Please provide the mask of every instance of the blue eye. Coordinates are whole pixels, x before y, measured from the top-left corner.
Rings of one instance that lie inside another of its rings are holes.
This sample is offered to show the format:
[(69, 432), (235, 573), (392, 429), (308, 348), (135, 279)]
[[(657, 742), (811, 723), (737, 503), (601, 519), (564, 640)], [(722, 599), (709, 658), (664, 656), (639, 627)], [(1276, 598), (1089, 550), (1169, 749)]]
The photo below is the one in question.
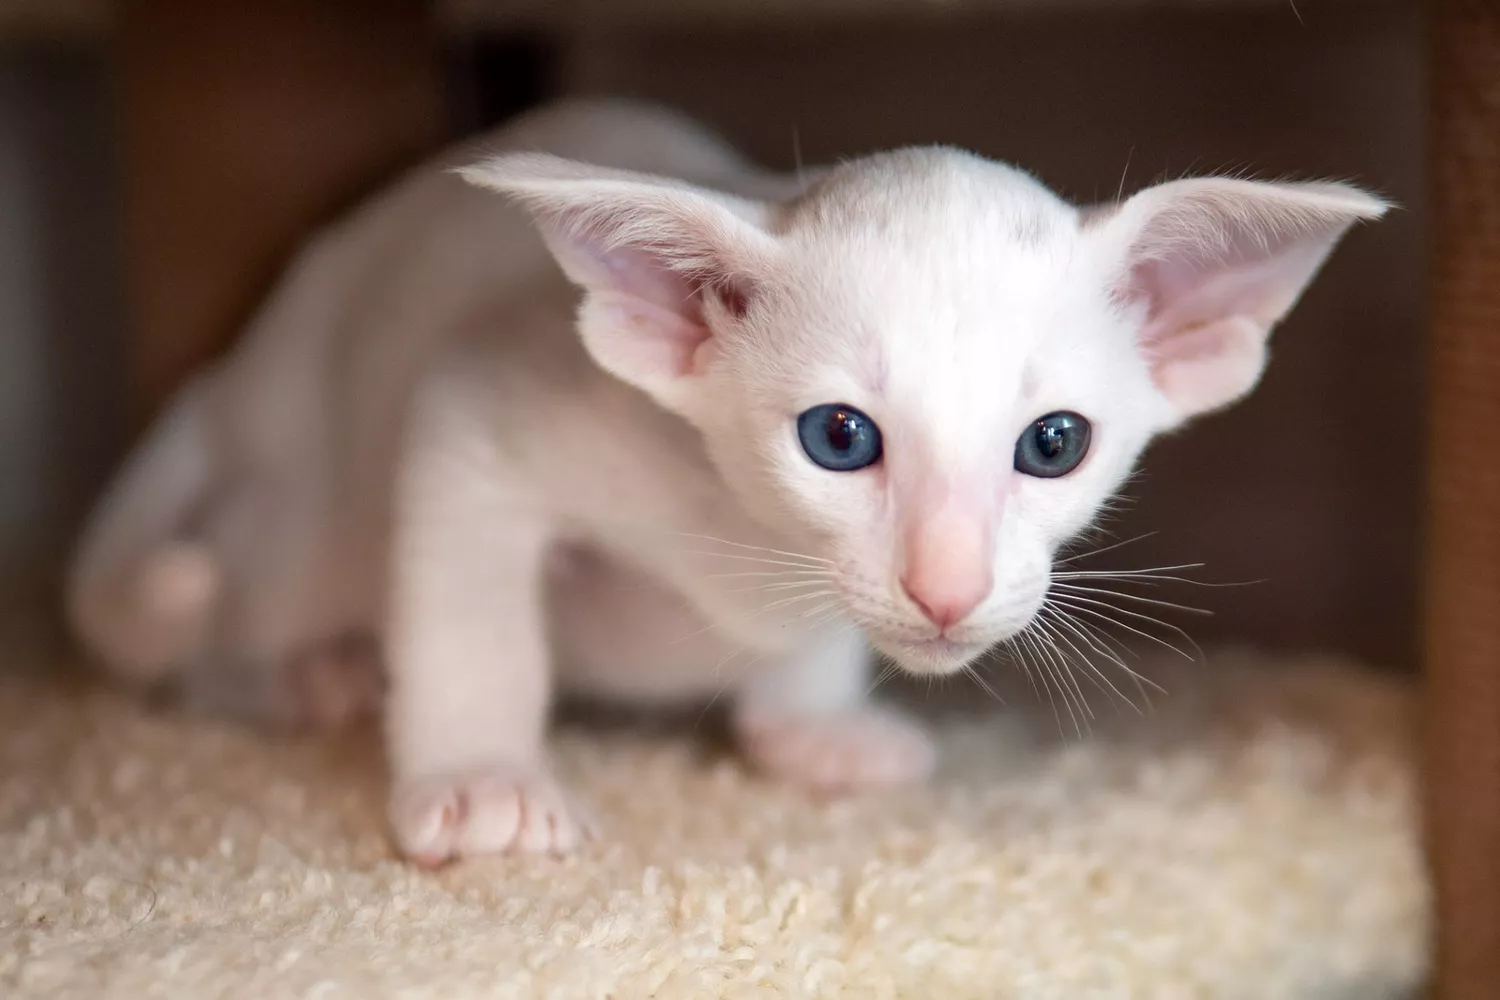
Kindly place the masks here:
[(1023, 431), (1016, 443), (1014, 465), (1016, 470), (1027, 475), (1042, 478), (1056, 478), (1066, 475), (1079, 465), (1087, 453), (1091, 436), (1091, 425), (1086, 418), (1072, 412), (1057, 412), (1037, 418)]
[(828, 470), (840, 472), (853, 471), (874, 465), (882, 456), (882, 442), (880, 430), (873, 420), (855, 408), (841, 404), (824, 404), (810, 408), (800, 415), (797, 421), (798, 434), (804, 451), (814, 463)]

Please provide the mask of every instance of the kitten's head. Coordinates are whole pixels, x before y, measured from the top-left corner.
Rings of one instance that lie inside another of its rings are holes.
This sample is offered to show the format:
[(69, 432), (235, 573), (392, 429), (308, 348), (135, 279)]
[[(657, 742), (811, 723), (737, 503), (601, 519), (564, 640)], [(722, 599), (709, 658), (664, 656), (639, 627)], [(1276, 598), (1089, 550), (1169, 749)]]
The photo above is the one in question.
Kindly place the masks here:
[(1057, 548), (1090, 524), (1153, 436), (1240, 398), (1256, 385), (1266, 360), (1267, 339), (1351, 224), (1383, 215), (1386, 204), (1350, 186), (1205, 178), (1164, 183), (1108, 208), (1080, 210), (1013, 168), (950, 149), (925, 148), (876, 155), (837, 167), (792, 201), (767, 204), (665, 180), (536, 155), (502, 156), (464, 172), (471, 181), (514, 195), (529, 209), (565, 273), (584, 290), (578, 330), (596, 362), (700, 428), (715, 465), (748, 509), (833, 565), (842, 602), (877, 647), (913, 672), (951, 672), (1028, 624), (1041, 607)]

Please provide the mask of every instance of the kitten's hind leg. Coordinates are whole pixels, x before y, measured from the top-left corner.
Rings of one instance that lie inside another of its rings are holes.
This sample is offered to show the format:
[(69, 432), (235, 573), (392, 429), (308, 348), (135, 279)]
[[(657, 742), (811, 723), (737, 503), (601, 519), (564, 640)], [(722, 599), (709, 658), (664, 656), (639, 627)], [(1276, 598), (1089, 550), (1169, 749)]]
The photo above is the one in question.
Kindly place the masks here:
[(350, 634), (313, 644), (284, 668), (294, 691), (298, 714), (303, 724), (315, 729), (337, 729), (377, 716), (385, 693), (386, 681), (378, 643), (372, 635)]
[(190, 665), (182, 677), (181, 692), (188, 709), (248, 722), (263, 727), (305, 732), (333, 731), (377, 715), (386, 685), (376, 641), (361, 635), (345, 635), (304, 643), (293, 652), (267, 661), (228, 657), (207, 657)]

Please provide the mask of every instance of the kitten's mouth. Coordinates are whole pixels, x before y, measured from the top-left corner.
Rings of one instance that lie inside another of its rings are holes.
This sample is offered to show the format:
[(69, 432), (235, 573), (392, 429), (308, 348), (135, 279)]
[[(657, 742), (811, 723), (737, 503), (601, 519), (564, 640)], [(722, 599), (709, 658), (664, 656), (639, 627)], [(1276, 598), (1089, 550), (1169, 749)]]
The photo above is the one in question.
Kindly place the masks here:
[(947, 674), (959, 671), (987, 652), (992, 644), (987, 642), (960, 641), (941, 635), (926, 639), (917, 640), (909, 639), (877, 641), (877, 646), (907, 672), (920, 675)]
[(934, 654), (956, 656), (966, 656), (977, 655), (987, 649), (987, 644), (959, 641), (940, 635), (935, 637), (912, 644), (915, 648)]

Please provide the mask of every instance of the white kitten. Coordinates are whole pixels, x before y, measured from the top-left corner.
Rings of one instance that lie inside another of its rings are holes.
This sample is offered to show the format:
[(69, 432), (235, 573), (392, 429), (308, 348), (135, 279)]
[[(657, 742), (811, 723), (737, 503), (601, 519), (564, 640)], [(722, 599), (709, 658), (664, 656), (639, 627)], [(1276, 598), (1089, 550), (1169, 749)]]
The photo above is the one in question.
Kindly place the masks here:
[(868, 705), (868, 642), (913, 673), (950, 673), (1027, 626), (1040, 607), (1057, 547), (1087, 526), (1153, 436), (1249, 392), (1264, 368), (1267, 338), (1350, 224), (1382, 215), (1385, 204), (1349, 186), (1203, 179), (1164, 183), (1111, 208), (1078, 210), (1018, 170), (948, 148), (910, 149), (854, 160), (803, 184), (756, 170), (695, 126), (660, 110), (610, 102), (554, 106), (421, 170), (310, 246), (231, 356), (186, 389), (105, 500), (81, 547), (69, 601), (78, 631), (119, 672), (143, 678), (182, 672), (200, 700), (233, 700), (242, 710), (328, 718), (358, 708), (366, 676), (333, 642), (359, 632), (381, 636), (391, 683), (385, 712), (395, 780), (390, 813), (400, 847), (423, 862), (504, 849), (568, 850), (586, 827), (548, 772), (541, 745), (553, 685), (647, 700), (732, 695), (734, 725), (751, 760), (770, 773), (825, 790), (918, 779), (932, 766), (931, 748), (912, 723)]

